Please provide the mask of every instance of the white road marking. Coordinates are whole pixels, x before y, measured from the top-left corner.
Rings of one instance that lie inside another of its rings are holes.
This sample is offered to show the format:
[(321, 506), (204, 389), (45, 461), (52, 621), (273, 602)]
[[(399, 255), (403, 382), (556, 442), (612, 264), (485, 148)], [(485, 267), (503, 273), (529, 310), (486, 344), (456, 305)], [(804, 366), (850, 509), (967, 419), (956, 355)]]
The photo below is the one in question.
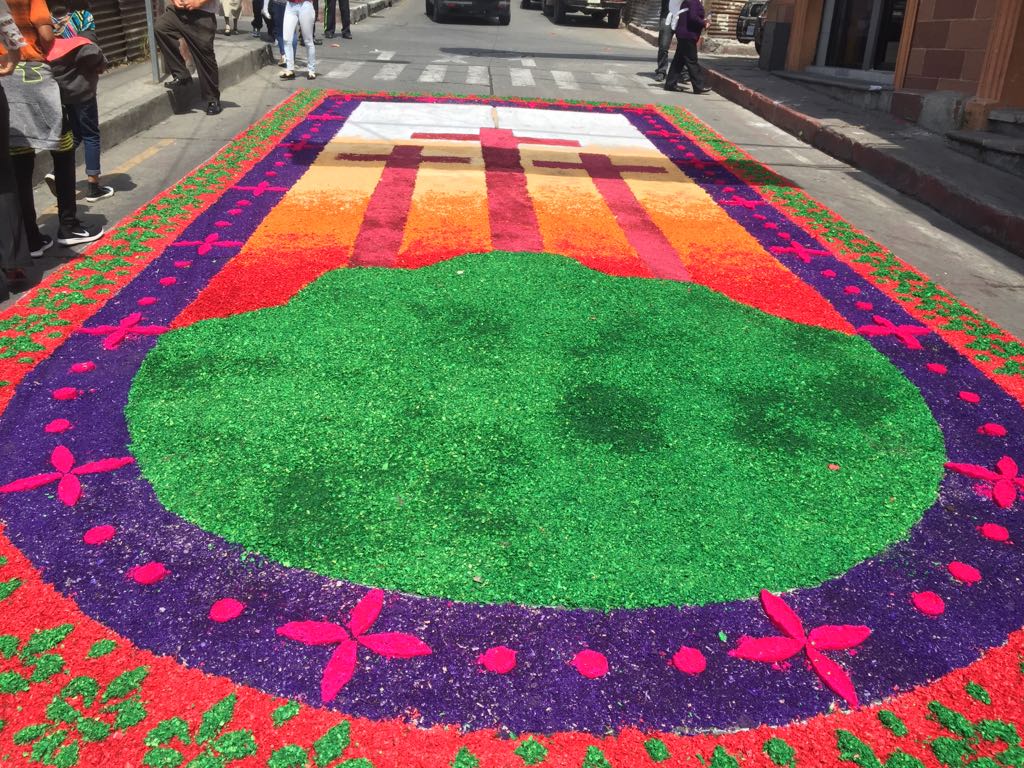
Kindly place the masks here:
[(536, 67), (536, 62), (534, 58), (530, 57), (524, 57), (520, 59), (521, 66), (525, 67), (532, 68)]
[(571, 72), (567, 71), (552, 70), (551, 74), (557, 86), (562, 89), (567, 90), (577, 90), (578, 86), (575, 77)]
[(464, 65), (468, 64), (466, 57), (461, 55), (445, 54), (441, 58), (433, 60), (433, 63), (438, 64), (455, 64)]
[(418, 78), (418, 82), (424, 82), (437, 83), (443, 81), (447, 72), (447, 65), (431, 64), (426, 66), (424, 70)]
[(467, 84), (478, 85), (490, 85), (490, 78), (487, 66), (473, 65), (469, 67), (467, 79)]
[(510, 68), (511, 85), (517, 87), (533, 87), (535, 83), (534, 77), (529, 69), (517, 68)]
[(626, 92), (627, 88), (619, 84), (621, 78), (617, 73), (595, 73), (595, 78), (601, 85), (604, 90), (615, 92)]
[(358, 61), (350, 61), (343, 63), (326, 73), (325, 77), (334, 78), (347, 78), (354, 74), (363, 66), (364, 62)]
[(404, 69), (406, 68), (406, 64), (392, 63), (394, 64), (386, 64), (381, 67), (379, 71), (375, 74), (373, 79), (378, 80), (383, 80), (387, 81), (396, 80)]
[(382, 61), (389, 61), (393, 59), (396, 54), (396, 51), (380, 51), (377, 56), (377, 60)]

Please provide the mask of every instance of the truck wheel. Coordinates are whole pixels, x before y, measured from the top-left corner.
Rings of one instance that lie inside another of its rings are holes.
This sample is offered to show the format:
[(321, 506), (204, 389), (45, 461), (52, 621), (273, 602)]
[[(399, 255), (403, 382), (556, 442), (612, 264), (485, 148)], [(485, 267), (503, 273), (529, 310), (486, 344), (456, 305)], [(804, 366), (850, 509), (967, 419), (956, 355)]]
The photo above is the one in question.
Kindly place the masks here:
[(566, 13), (562, 0), (553, 0), (553, 21), (557, 24), (564, 24)]
[(547, 0), (541, 0), (541, 6), (542, 14), (549, 17), (553, 14), (551, 3), (550, 5)]
[(433, 13), (433, 5), (431, 0), (426, 0), (425, 5), (425, 9), (426, 15), (432, 17)]
[(607, 23), (610, 28), (616, 29), (620, 26), (622, 13), (621, 10), (609, 10), (607, 17)]
[(510, 24), (510, 13), (505, 13), (498, 16), (499, 25), (506, 26)]
[(442, 23), (444, 17), (444, 13), (441, 0), (434, 0), (433, 5), (433, 9), (432, 18), (435, 23)]
[(521, 0), (520, 7), (523, 9), (528, 9), (530, 8), (532, 4), (532, 0)]

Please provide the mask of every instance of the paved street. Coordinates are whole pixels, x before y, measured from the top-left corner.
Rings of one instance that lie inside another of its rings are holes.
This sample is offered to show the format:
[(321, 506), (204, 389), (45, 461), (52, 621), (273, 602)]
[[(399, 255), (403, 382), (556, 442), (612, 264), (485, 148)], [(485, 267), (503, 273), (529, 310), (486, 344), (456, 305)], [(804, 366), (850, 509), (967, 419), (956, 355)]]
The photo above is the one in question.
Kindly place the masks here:
[[(1024, 335), (1024, 267), (1021, 260), (922, 205), (814, 149), (717, 95), (667, 94), (652, 81), (654, 49), (625, 29), (612, 30), (583, 16), (570, 16), (566, 26), (556, 26), (537, 9), (512, 8), (512, 23), (505, 28), (494, 22), (462, 20), (437, 24), (425, 15), (422, 3), (409, 0), (352, 27), (355, 40), (326, 40), (318, 49), (320, 78), (315, 86), (349, 90), (437, 92), (508, 96), (682, 104), (726, 137), (836, 211), (847, 220), (1017, 335)], [(198, 113), (178, 115), (104, 153), (106, 177), (118, 190), (118, 196), (82, 210), (88, 220), (100, 217), (112, 224), (195, 167), (291, 91), (309, 86), (301, 70), (295, 82), (279, 82), (277, 67), (268, 67), (224, 93), (225, 112), (212, 119)], [(50, 268), (71, 254), (54, 249), (44, 262)], [(41, 212), (50, 202), (43, 187), (37, 191)], [(52, 212), (42, 218), (50, 227)]]

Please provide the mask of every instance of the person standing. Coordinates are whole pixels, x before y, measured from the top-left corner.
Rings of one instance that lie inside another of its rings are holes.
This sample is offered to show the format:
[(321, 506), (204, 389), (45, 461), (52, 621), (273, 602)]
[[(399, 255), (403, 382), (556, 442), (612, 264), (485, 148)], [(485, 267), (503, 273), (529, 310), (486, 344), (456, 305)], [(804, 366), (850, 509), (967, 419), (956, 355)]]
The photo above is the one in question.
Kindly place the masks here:
[(263, 25), (263, 10), (264, 0), (252, 0), (253, 19), (251, 25), (252, 27), (251, 36), (256, 39), (260, 38)]
[(206, 104), (206, 114), (216, 115), (222, 112), (219, 87), (219, 72), (214, 49), (214, 41), (217, 27), (216, 14), (220, 0), (170, 0), (170, 4), (155, 22), (155, 33), (157, 44), (173, 77), (166, 85), (173, 90), (189, 85), (192, 79), (179, 48), (179, 41), (184, 40), (196, 67), (202, 97)]
[(345, 39), (352, 39), (351, 28), (350, 5), (349, 0), (326, 0), (325, 38), (334, 38), (336, 29), (335, 8), (336, 2), (340, 11), (342, 27), (341, 30), (341, 37)]
[[(301, 28), (303, 40), (307, 48), (307, 78), (313, 81), (316, 77), (316, 54), (313, 31), (316, 12), (312, 0), (288, 0), (285, 6), (283, 24), (283, 41), (294, 41), (297, 28)], [(295, 58), (296, 48), (294, 44), (285, 43), (286, 66), (284, 71), (278, 76), (282, 79), (295, 79)]]
[(703, 94), (712, 90), (706, 85), (704, 73), (698, 61), (697, 43), (707, 24), (702, 0), (683, 0), (676, 28), (677, 48), (668, 71), (664, 87), (668, 91), (678, 91), (679, 80), (684, 66), (688, 73), (695, 94)]
[(662, 83), (666, 78), (669, 62), (669, 56), (671, 44), (680, 12), (682, 0), (661, 0), (659, 36), (658, 41), (657, 65), (654, 80)]
[(241, 10), (241, 0), (221, 0), (221, 7), (225, 24), (223, 32), (225, 36), (229, 36), (237, 32), (237, 25)]

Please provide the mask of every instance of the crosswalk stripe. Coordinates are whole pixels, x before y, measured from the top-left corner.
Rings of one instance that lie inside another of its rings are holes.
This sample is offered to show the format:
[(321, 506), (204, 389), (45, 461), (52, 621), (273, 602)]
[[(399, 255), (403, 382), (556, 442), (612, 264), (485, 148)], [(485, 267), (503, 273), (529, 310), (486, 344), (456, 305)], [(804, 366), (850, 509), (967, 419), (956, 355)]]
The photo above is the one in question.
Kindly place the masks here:
[(618, 84), (620, 79), (619, 75), (612, 73), (595, 73), (595, 78), (601, 85), (604, 90), (615, 92), (626, 92), (627, 88)]
[(571, 72), (567, 71), (552, 70), (551, 74), (557, 86), (562, 89), (567, 90), (577, 90), (578, 86), (575, 77)]
[(362, 67), (364, 62), (358, 61), (349, 61), (343, 63), (326, 73), (326, 77), (341, 78), (346, 78), (351, 76), (357, 72)]
[(430, 64), (426, 66), (424, 70), (418, 78), (418, 82), (431, 82), (435, 83), (443, 81), (447, 72), (447, 65)]
[(524, 57), (520, 60), (523, 67), (533, 68), (537, 66), (534, 58), (530, 57)]
[(377, 60), (382, 61), (390, 61), (396, 55), (396, 51), (380, 51), (377, 57)]
[(469, 67), (467, 79), (467, 84), (478, 85), (490, 85), (490, 78), (487, 66), (473, 65)]
[(374, 76), (373, 79), (378, 80), (383, 80), (388, 81), (397, 79), (406, 66), (406, 64), (393, 63), (389, 64), (384, 64)]
[(531, 87), (535, 85), (534, 77), (529, 69), (517, 68), (510, 68), (511, 86), (522, 87)]

